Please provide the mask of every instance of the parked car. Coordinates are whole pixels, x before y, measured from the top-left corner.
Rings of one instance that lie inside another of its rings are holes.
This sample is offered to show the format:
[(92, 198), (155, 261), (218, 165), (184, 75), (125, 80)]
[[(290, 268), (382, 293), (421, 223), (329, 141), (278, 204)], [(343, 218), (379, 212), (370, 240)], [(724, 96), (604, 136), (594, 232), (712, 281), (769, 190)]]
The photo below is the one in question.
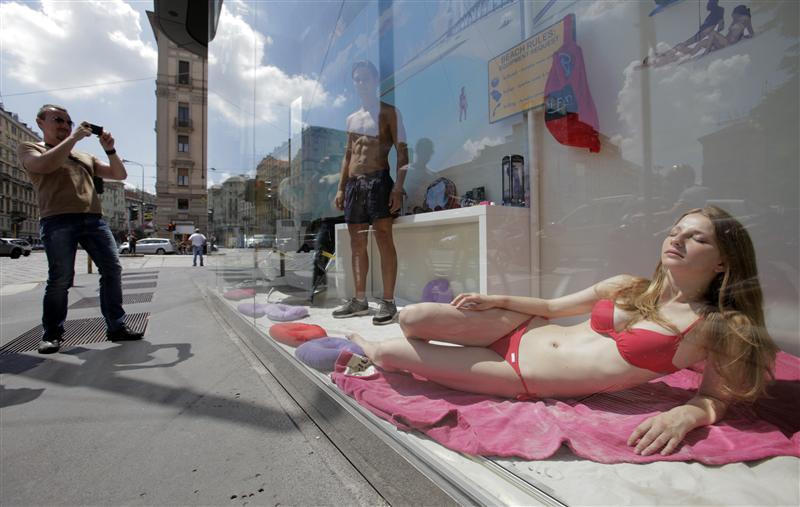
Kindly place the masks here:
[(14, 238), (2, 238), (2, 240), (8, 242), (21, 248), (21, 255), (28, 256), (30, 255), (32, 248), (30, 244), (26, 241), (22, 239)]
[(275, 243), (275, 235), (271, 234), (256, 234), (246, 239), (245, 244), (247, 248), (272, 248)]
[[(171, 240), (167, 238), (144, 238), (136, 242), (136, 254), (157, 254), (161, 255), (166, 254), (174, 254), (177, 250), (175, 243)], [(128, 242), (125, 242), (120, 245), (119, 250), (120, 255), (129, 253), (130, 249)]]
[(2, 238), (0, 238), (0, 256), (8, 256), (14, 259), (19, 258), (23, 254), (23, 250), (20, 246), (13, 243)]

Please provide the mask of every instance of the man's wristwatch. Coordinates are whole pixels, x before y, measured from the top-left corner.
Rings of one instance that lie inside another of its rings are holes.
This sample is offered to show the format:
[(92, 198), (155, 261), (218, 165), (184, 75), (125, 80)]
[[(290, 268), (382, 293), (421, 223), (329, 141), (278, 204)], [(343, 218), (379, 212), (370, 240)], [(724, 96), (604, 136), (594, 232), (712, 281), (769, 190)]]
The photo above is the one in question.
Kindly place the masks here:
[(112, 150), (104, 150), (107, 155), (112, 155), (116, 154), (116, 150), (114, 149), (110, 149)]

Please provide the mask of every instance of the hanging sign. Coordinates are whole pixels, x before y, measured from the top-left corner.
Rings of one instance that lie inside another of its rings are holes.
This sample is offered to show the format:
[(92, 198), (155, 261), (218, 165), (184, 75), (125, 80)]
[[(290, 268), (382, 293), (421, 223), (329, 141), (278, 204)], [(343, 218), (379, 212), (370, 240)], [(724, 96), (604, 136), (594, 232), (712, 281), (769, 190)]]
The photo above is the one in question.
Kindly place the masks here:
[(488, 62), (488, 93), (489, 121), (492, 123), (517, 113), (543, 105), (545, 85), (552, 63), (552, 56), (563, 44), (565, 22), (574, 22), (574, 13), (568, 16), (494, 58)]

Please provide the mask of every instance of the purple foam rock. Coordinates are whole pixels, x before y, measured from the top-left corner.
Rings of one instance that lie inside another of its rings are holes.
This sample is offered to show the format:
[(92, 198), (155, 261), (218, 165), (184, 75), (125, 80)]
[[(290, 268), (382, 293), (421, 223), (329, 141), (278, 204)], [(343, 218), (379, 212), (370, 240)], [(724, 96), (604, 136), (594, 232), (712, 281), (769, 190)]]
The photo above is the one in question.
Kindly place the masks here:
[(291, 321), (301, 319), (308, 316), (308, 307), (302, 306), (296, 306), (279, 303), (273, 303), (265, 305), (266, 315), (270, 320), (281, 322)]
[(448, 280), (444, 279), (434, 279), (427, 283), (423, 289), (422, 300), (424, 302), (449, 303), (453, 300), (453, 293), (450, 287)]
[(255, 303), (249, 302), (241, 303), (237, 306), (238, 311), (243, 314), (249, 317), (260, 318), (266, 314), (266, 305), (262, 304)]
[(356, 344), (344, 338), (332, 337), (324, 337), (317, 339), (311, 340), (304, 343), (297, 347), (295, 354), (298, 360), (311, 367), (317, 370), (326, 372), (333, 371), (337, 359), (341, 351), (346, 351), (361, 355), (364, 355), (363, 349)]

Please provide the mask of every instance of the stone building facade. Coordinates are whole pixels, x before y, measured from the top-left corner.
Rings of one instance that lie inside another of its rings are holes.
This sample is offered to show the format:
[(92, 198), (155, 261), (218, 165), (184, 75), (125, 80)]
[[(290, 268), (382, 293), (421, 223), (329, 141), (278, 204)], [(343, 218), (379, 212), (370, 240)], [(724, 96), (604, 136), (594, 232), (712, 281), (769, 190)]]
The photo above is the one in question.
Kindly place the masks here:
[(157, 172), (156, 191), (159, 214), (155, 228), (163, 231), (170, 222), (176, 224), (178, 233), (193, 231), (196, 226), (206, 231), (208, 224), (207, 181), (207, 124), (206, 120), (207, 102), (207, 57), (196, 54), (178, 46), (161, 31), (152, 13), (148, 14), (158, 47), (158, 73), (156, 83), (157, 111), (156, 131), (157, 135)]
[(39, 234), (38, 230), (39, 210), (35, 192), (26, 172), (22, 167), (17, 157), (16, 151), (19, 143), (28, 141), (33, 142), (40, 142), (42, 138), (26, 124), (20, 120), (17, 114), (7, 111), (0, 103), (0, 233), (3, 237), (38, 238)]

